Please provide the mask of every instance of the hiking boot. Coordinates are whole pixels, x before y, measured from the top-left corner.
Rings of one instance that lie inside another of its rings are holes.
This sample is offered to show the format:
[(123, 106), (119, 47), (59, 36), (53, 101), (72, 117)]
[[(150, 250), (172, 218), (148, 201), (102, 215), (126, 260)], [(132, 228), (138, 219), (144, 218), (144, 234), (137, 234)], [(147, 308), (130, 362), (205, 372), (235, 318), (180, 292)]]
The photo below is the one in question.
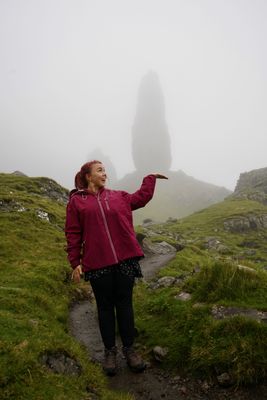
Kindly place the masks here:
[(125, 357), (128, 365), (130, 369), (134, 372), (141, 372), (145, 370), (146, 366), (145, 362), (143, 360), (139, 354), (137, 353), (136, 352), (132, 346), (130, 347), (123, 347), (123, 349), (122, 350)]
[(104, 356), (103, 369), (108, 376), (113, 376), (117, 373), (117, 369), (116, 358), (117, 350), (116, 346), (115, 346), (110, 349), (106, 349), (105, 347)]

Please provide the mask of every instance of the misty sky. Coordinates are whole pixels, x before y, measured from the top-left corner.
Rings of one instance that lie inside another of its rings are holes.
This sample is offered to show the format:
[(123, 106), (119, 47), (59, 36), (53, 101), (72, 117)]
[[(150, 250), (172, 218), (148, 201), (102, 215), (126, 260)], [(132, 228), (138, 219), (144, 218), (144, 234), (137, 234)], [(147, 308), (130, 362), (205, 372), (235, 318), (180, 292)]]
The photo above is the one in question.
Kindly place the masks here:
[(167, 122), (172, 145), (172, 170), (180, 169), (198, 179), (233, 189), (240, 173), (267, 166), (267, 0), (29, 0), (0, 0), (0, 125), (1, 133), (0, 172), (22, 171), (30, 176), (48, 176), (71, 189), (74, 174), (97, 147), (113, 162), (119, 178), (134, 169), (131, 151), (131, 131), (135, 115), (138, 90), (141, 79), (151, 69), (157, 72), (164, 95)]

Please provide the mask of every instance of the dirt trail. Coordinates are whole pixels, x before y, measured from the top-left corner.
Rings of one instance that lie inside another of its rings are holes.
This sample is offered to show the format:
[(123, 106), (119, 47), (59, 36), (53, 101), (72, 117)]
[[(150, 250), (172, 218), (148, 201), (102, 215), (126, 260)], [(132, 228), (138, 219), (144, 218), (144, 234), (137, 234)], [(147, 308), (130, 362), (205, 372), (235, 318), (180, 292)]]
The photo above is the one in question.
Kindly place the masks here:
[[(124, 357), (119, 350), (118, 359), (119, 369), (118, 374), (109, 380), (111, 389), (131, 393), (136, 400), (160, 400), (164, 399), (173, 400), (224, 400), (228, 399), (245, 400), (260, 400), (267, 399), (266, 387), (262, 387), (236, 391), (232, 388), (221, 388), (215, 385), (210, 385), (205, 382), (197, 381), (187, 377), (182, 377), (164, 371), (156, 365), (150, 364), (143, 374), (133, 374), (127, 367)], [(93, 361), (101, 363), (103, 356), (103, 346), (98, 326), (96, 306), (94, 301), (82, 301), (74, 304), (70, 310), (69, 325), (71, 334), (81, 343), (85, 345), (88, 350), (89, 356)], [(169, 253), (147, 257), (141, 261), (142, 269), (145, 281), (151, 279), (159, 269), (174, 257), (174, 253)], [(119, 338), (117, 339), (118, 350), (121, 347)]]

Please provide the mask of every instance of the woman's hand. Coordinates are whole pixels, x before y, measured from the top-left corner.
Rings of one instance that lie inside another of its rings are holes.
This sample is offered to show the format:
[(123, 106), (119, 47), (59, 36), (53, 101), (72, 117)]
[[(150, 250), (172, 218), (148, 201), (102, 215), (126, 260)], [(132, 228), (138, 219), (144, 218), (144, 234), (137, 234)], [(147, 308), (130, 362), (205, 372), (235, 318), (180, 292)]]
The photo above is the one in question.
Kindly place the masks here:
[(80, 283), (80, 281), (82, 273), (82, 269), (81, 265), (79, 265), (73, 270), (71, 278), (75, 283)]
[(169, 178), (164, 175), (157, 173), (153, 173), (152, 176), (153, 174), (156, 178), (157, 179), (167, 179)]

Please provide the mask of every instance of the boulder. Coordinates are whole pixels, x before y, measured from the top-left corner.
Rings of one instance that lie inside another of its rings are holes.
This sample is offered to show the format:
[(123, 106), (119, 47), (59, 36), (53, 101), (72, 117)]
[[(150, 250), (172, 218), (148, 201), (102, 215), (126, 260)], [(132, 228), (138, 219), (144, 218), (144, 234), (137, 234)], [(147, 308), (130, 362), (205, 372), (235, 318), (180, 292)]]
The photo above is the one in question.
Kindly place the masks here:
[(179, 294), (175, 296), (175, 299), (183, 301), (189, 301), (192, 297), (193, 296), (189, 293), (185, 292), (183, 292), (179, 293)]
[(229, 248), (226, 245), (222, 244), (220, 240), (215, 237), (208, 237), (204, 239), (204, 246), (206, 249), (216, 251), (220, 253), (221, 254), (225, 254), (229, 252)]
[(150, 284), (149, 288), (150, 287), (152, 289), (164, 288), (172, 286), (176, 281), (176, 277), (166, 276), (159, 279), (155, 282)]
[(250, 230), (264, 229), (267, 228), (267, 214), (261, 214), (263, 215), (258, 215), (242, 216), (231, 218), (224, 221), (224, 229), (233, 233), (241, 233), (246, 232)]
[(177, 252), (176, 251), (175, 247), (171, 245), (164, 241), (157, 243), (159, 242), (151, 242), (148, 238), (144, 238), (142, 243), (144, 252), (146, 253), (163, 255), (173, 253)]
[(223, 387), (227, 387), (232, 385), (233, 384), (232, 380), (230, 376), (227, 372), (222, 373), (221, 375), (217, 376), (217, 380), (219, 385)]
[(64, 352), (56, 351), (53, 353), (46, 353), (42, 355), (40, 360), (42, 364), (43, 364), (48, 368), (55, 373), (61, 374), (72, 375), (80, 375), (82, 370), (81, 366), (75, 359), (71, 358), (72, 357)]
[(158, 346), (155, 346), (153, 349), (153, 355), (155, 359), (159, 362), (162, 362), (167, 355), (168, 354), (168, 350), (169, 349)]

